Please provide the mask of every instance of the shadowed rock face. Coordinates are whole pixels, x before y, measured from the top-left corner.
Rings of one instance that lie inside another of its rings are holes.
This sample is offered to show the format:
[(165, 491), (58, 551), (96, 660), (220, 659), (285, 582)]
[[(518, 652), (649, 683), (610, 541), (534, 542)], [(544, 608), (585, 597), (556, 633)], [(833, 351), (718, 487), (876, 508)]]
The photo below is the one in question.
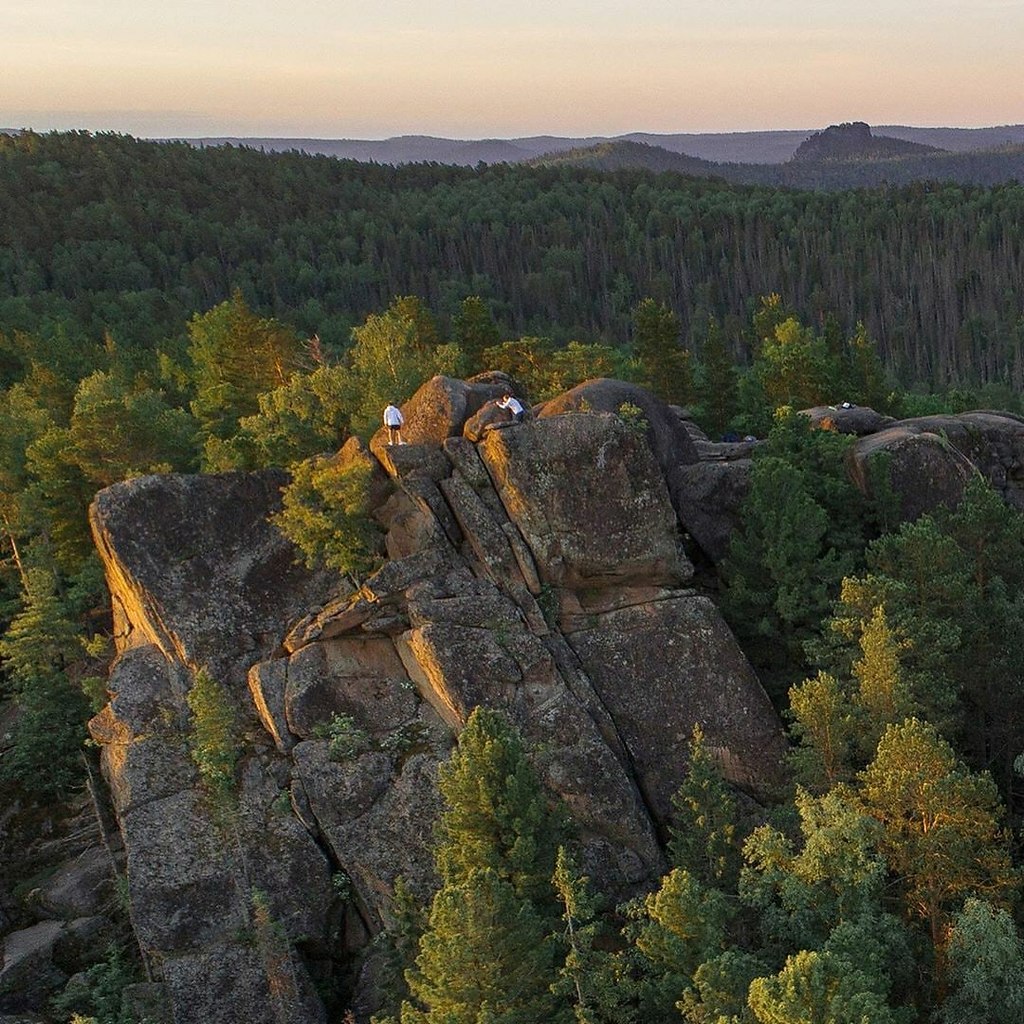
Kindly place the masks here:
[[(564, 801), (580, 833), (585, 869), (613, 899), (638, 893), (661, 874), (668, 799), (684, 777), (687, 744), (695, 723), (702, 725), (731, 780), (752, 792), (772, 783), (784, 747), (778, 720), (713, 604), (684, 587), (691, 575), (665, 471), (672, 453), (610, 411), (560, 412), (484, 434), (479, 445), (459, 435), (473, 404), (458, 387), (435, 379), (406, 409), (431, 408), (416, 443), (379, 453), (392, 485), (375, 492), (390, 559), (356, 591), (330, 575), (307, 572), (267, 519), (279, 504), (280, 473), (210, 477), (149, 477), (116, 486), (98, 496), (91, 517), (117, 610), (119, 655), (110, 676), (110, 704), (92, 721), (127, 849), (133, 924), (181, 1023), (323, 1019), (304, 964), (362, 944), (390, 920), (389, 897), (400, 874), (424, 900), (435, 887), (430, 846), (439, 803), (435, 770), (476, 705), (501, 707), (523, 734), (545, 786)], [(210, 799), (188, 754), (190, 715), (185, 698), (202, 667), (226, 687), (246, 735), (235, 794), (228, 806)], [(628, 384), (621, 393), (605, 381), (600, 390), (682, 430), (688, 460), (694, 445), (673, 414)], [(330, 880), (343, 872), (353, 895), (345, 911)], [(213, 979), (219, 998), (197, 999), (194, 990)]]
[(861, 491), (870, 497), (877, 483), (875, 474), (883, 473), (897, 499), (901, 518), (909, 521), (941, 505), (952, 508), (961, 501), (967, 481), (976, 473), (981, 473), (1006, 502), (1016, 508), (1024, 509), (1024, 421), (1010, 414), (980, 411), (956, 415), (923, 417), (901, 421), (860, 439), (851, 451), (849, 463), (850, 475)]

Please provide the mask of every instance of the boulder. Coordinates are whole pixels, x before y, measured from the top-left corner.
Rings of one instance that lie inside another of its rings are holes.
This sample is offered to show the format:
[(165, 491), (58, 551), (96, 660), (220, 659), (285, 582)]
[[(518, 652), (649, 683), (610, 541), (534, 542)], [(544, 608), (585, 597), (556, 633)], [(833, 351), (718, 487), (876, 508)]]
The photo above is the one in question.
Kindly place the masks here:
[(1024, 508), (1024, 420), (1011, 414), (978, 411), (958, 415), (923, 417), (901, 421), (886, 429), (859, 440), (851, 451), (848, 464), (851, 476), (862, 493), (872, 497), (877, 490), (876, 472), (886, 471), (888, 483), (897, 498), (899, 515), (905, 520), (911, 520), (939, 506), (953, 507), (961, 500), (967, 480), (976, 472), (980, 472), (1008, 503), (1018, 508)]
[(688, 577), (693, 570), (680, 549), (675, 516), (663, 478), (645, 440), (613, 414), (568, 414), (543, 418), (487, 434), (478, 448), (510, 520), (517, 526), (530, 549), (542, 582), (565, 587), (613, 585), (642, 580), (649, 584), (676, 583)]
[(644, 422), (643, 433), (663, 470), (674, 466), (699, 461), (691, 434), (678, 414), (672, 408), (641, 386), (623, 381), (604, 378), (597, 378), (583, 383), (543, 404), (536, 414), (541, 419), (573, 412), (594, 412), (621, 415), (623, 406), (634, 406), (640, 409)]
[[(412, 445), (440, 445), (447, 437), (461, 434), (466, 420), (473, 416), (486, 402), (501, 397), (504, 391), (514, 389), (511, 380), (502, 374), (483, 374), (466, 382), (440, 375), (426, 382), (401, 409), (405, 422), (401, 432), (403, 440)], [(383, 463), (387, 457), (387, 431), (382, 427), (374, 435), (370, 443), (371, 450)]]
[(54, 962), (54, 948), (64, 931), (64, 922), (44, 921), (25, 929), (8, 933), (3, 939), (0, 949), (0, 1014), (46, 1009), (51, 997), (69, 978)]
[(90, 847), (77, 857), (60, 866), (56, 873), (41, 883), (37, 890), (37, 897), (40, 908), (50, 917), (68, 920), (79, 918), (89, 918), (107, 911), (114, 896), (114, 866), (107, 851), (99, 847)]
[(250, 920), (242, 925), (247, 942), (214, 946), (166, 959), (162, 965), (164, 986), (170, 1000), (175, 1024), (201, 1024), (212, 1021), (244, 1021), (248, 1024), (279, 1024), (283, 1021), (300, 1021), (304, 1024), (324, 1024), (326, 1016), (322, 1003), (315, 993), (301, 961), (280, 943), (272, 928), (265, 928)]
[(892, 425), (896, 422), (893, 417), (881, 414), (866, 406), (856, 406), (846, 402), (836, 406), (822, 406), (801, 410), (801, 414), (807, 417), (813, 426), (819, 429), (831, 430), (839, 433), (863, 436), (875, 433)]
[(677, 502), (690, 534), (705, 554), (716, 564), (726, 556), (731, 537), (741, 522), (740, 514), (743, 503), (749, 493), (752, 463), (750, 459), (705, 461), (678, 467), (675, 472)]
[(478, 442), (489, 430), (502, 429), (514, 424), (514, 418), (509, 410), (499, 406), (494, 402), (489, 402), (473, 416), (467, 420), (463, 429), (463, 436), (472, 442)]
[(167, 658), (207, 667), (221, 677), (231, 668), (239, 684), (244, 684), (245, 670), (236, 667), (240, 655), (252, 662), (281, 644), (284, 623), (321, 604), (338, 582), (337, 573), (311, 573), (300, 564), (297, 551), (268, 519), (281, 505), (280, 490), (289, 478), (281, 471), (269, 470), (261, 473), (190, 476), (171, 474), (135, 478), (99, 492), (90, 509), (90, 524), (111, 585), (115, 622), (122, 646), (155, 643)]
[(694, 725), (701, 725), (710, 745), (719, 749), (725, 776), (735, 784), (754, 791), (768, 791), (778, 779), (786, 746), (771, 704), (717, 609), (706, 597), (682, 594), (673, 598), (596, 615), (590, 628), (570, 633), (567, 638), (624, 740), (644, 795), (662, 826), (670, 819), (672, 795), (684, 779), (688, 748)]

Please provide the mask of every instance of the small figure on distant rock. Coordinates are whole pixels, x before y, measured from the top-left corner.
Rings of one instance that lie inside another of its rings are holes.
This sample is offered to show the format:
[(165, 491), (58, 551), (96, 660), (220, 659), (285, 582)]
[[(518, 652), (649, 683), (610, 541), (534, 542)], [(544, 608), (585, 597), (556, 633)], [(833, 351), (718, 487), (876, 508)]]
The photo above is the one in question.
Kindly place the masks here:
[(520, 423), (523, 421), (524, 413), (524, 408), (520, 402), (507, 391), (497, 403), (498, 407), (508, 410), (512, 414), (513, 422)]
[(385, 407), (383, 414), (383, 422), (388, 432), (388, 445), (390, 446), (395, 444), (402, 445), (406, 443), (401, 436), (401, 429), (404, 424), (404, 418), (399, 408), (392, 402)]

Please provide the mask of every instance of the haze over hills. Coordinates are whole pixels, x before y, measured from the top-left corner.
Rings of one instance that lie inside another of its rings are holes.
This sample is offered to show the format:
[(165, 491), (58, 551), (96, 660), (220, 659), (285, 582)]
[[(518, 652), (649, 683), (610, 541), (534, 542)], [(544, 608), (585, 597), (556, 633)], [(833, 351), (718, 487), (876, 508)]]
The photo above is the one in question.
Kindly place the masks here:
[[(523, 162), (542, 156), (617, 141), (645, 143), (672, 152), (712, 162), (750, 164), (781, 164), (791, 159), (801, 144), (816, 132), (812, 129), (717, 133), (659, 133), (635, 132), (617, 136), (564, 137), (543, 135), (504, 139), (464, 140), (415, 135), (402, 136), (381, 140), (239, 137), (205, 137), (184, 140), (199, 145), (239, 145), (271, 151), (295, 150), (347, 159), (392, 164), (426, 161), (471, 166), (478, 163)], [(1024, 124), (975, 128), (875, 126), (875, 135), (927, 145), (951, 152), (963, 152), (1024, 143)]]

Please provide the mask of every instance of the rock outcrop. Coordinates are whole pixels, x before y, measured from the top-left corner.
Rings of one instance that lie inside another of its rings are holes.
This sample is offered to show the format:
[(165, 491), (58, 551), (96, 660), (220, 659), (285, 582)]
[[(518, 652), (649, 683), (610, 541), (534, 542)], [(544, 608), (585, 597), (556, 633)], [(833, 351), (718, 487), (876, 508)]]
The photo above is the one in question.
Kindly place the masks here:
[[(753, 794), (772, 783), (784, 747), (774, 711), (713, 604), (695, 589), (671, 479), (677, 467), (698, 463), (693, 440), (673, 412), (633, 386), (599, 381), (581, 413), (577, 399), (543, 407), (537, 420), (481, 433), (479, 444), (461, 434), (498, 382), (465, 385), (436, 378), (405, 410), (411, 444), (377, 451), (390, 485), (375, 489), (375, 516), (386, 533), (387, 561), (357, 587), (302, 567), (267, 517), (279, 506), (282, 474), (145, 477), (99, 494), (91, 518), (115, 603), (119, 653), (109, 681), (110, 703), (93, 721), (127, 853), (132, 923), (180, 1023), (324, 1019), (311, 982), (390, 922), (390, 896), (399, 875), (424, 899), (432, 892), (431, 826), (440, 808), (435, 773), (471, 710), (480, 703), (503, 709), (522, 732), (546, 786), (565, 803), (580, 834), (585, 870), (615, 898), (643, 891), (661, 872), (671, 794), (684, 778), (689, 737), (699, 723), (731, 781)], [(245, 738), (235, 791), (226, 801), (211, 794), (188, 753), (193, 721), (186, 699), (202, 669), (227, 692)], [(647, 425), (618, 414), (623, 402), (641, 409)]]
[(862, 493), (874, 495), (882, 479), (896, 496), (900, 518), (910, 520), (939, 506), (954, 507), (962, 498), (967, 481), (979, 472), (1011, 506), (1024, 510), (1024, 419), (1007, 413), (978, 411), (954, 415), (930, 416), (896, 422), (858, 440), (850, 455), (849, 471)]

